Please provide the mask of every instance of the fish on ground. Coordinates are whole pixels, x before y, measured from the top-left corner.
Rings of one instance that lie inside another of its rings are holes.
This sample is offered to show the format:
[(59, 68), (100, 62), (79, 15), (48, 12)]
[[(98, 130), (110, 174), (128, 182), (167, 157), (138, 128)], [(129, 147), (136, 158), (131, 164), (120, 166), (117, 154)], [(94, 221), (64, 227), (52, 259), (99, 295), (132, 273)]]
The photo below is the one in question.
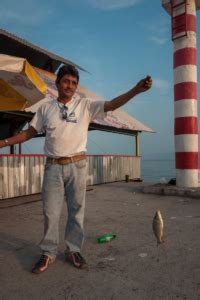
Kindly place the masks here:
[(163, 243), (164, 243), (164, 225), (162, 217), (160, 210), (157, 210), (155, 215), (153, 219), (153, 223), (152, 225), (154, 234), (155, 234), (157, 241), (157, 245), (159, 245)]

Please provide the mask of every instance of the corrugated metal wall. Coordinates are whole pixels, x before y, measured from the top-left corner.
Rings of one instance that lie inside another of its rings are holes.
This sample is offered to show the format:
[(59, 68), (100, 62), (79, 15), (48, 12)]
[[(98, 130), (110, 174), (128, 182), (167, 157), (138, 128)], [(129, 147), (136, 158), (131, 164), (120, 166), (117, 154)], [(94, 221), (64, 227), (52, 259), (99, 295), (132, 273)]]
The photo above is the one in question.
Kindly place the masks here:
[[(43, 178), (44, 165), (46, 160), (46, 157), (42, 155), (16, 155), (12, 156), (8, 155), (0, 155), (0, 199), (10, 198), (24, 195), (28, 195), (40, 192)], [(125, 179), (125, 175), (129, 175), (129, 178), (140, 178), (140, 157), (126, 156), (98, 155), (90, 155), (87, 157), (88, 161), (88, 166), (87, 185), (99, 184), (123, 180)]]

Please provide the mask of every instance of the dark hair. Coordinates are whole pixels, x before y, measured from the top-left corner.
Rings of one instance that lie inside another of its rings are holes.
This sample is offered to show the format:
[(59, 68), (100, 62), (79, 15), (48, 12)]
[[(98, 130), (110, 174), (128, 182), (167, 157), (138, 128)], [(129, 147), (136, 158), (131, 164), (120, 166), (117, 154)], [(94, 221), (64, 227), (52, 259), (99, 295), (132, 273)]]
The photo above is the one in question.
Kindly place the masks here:
[(63, 76), (67, 75), (71, 75), (77, 78), (77, 84), (79, 81), (79, 73), (77, 69), (75, 69), (77, 68), (71, 65), (63, 65), (59, 70), (57, 74), (56, 83), (57, 84), (59, 83)]

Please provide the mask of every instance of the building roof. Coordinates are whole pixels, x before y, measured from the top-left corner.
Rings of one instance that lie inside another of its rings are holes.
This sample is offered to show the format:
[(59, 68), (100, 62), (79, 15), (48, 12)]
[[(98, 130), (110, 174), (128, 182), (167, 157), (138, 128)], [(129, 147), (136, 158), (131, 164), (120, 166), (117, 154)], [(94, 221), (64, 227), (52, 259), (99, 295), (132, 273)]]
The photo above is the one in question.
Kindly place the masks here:
[(76, 67), (81, 70), (86, 71), (85, 69), (69, 60), (48, 51), (47, 50), (33, 44), (2, 29), (0, 29), (0, 53), (8, 55), (17, 56), (17, 57), (26, 58), (32, 66), (55, 73), (58, 68), (59, 68), (61, 64), (70, 64)]

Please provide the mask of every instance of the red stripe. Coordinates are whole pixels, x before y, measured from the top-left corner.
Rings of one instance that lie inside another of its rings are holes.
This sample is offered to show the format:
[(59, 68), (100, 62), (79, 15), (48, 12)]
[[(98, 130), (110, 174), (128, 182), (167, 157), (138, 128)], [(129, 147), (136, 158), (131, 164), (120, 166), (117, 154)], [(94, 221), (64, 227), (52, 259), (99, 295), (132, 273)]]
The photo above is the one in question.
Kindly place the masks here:
[(186, 29), (187, 31), (191, 31), (196, 32), (196, 16), (191, 14), (187, 14), (186, 17)]
[(101, 157), (111, 157), (109, 156), (113, 157), (111, 156), (118, 157), (133, 157), (140, 158), (141, 156), (126, 155), (122, 154), (88, 154), (87, 157), (93, 156), (96, 157), (100, 156)]
[(175, 119), (175, 131), (174, 129), (175, 135), (186, 134), (198, 134), (198, 118), (196, 117), (180, 117)]
[[(174, 17), (173, 24), (174, 22), (173, 26), (174, 28), (172, 29), (173, 33), (173, 36), (177, 35), (175, 34), (183, 33), (189, 31), (197, 32), (196, 31), (196, 17), (195, 15), (187, 14), (186, 17), (186, 24), (184, 24), (183, 19), (184, 16), (181, 15), (181, 16)], [(177, 24), (180, 24), (180, 26), (177, 26)]]
[(174, 68), (175, 68), (182, 65), (196, 65), (196, 48), (182, 48), (184, 49), (180, 49), (175, 52), (174, 53)]
[(198, 169), (198, 152), (177, 152), (176, 155), (176, 169)]
[(197, 99), (197, 83), (195, 82), (183, 82), (174, 85), (174, 99), (175, 101), (187, 99)]
[[(42, 154), (0, 154), (0, 157), (28, 157), (26, 156), (31, 157), (45, 157), (48, 155)], [(90, 157), (92, 157), (90, 156), (97, 157), (101, 156), (110, 157), (133, 157), (140, 158), (141, 156), (126, 155), (122, 154), (89, 154), (85, 156)]]
[(46, 155), (44, 154), (0, 154), (0, 157), (46, 157)]

